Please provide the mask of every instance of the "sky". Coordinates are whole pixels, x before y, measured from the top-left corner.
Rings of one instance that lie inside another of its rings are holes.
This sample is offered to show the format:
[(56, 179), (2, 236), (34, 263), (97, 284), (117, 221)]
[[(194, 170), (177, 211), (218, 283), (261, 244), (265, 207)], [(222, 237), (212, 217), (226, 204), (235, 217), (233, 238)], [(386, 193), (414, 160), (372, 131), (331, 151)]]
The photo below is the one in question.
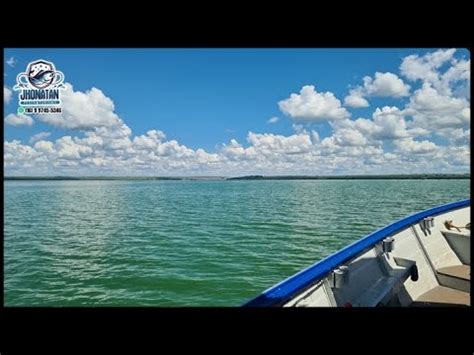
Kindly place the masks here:
[[(446, 48), (360, 49), (108, 49), (22, 49), (4, 49), (4, 175), (114, 175), (197, 176), (208, 175), (231, 176), (260, 174), (267, 175), (317, 175), (419, 173), (464, 173), (470, 171), (470, 52), (465, 49)], [(17, 75), (25, 71), (29, 63), (40, 58), (51, 62), (65, 75), (65, 88), (61, 90), (62, 114), (27, 115), (18, 113), (18, 91), (14, 91)]]

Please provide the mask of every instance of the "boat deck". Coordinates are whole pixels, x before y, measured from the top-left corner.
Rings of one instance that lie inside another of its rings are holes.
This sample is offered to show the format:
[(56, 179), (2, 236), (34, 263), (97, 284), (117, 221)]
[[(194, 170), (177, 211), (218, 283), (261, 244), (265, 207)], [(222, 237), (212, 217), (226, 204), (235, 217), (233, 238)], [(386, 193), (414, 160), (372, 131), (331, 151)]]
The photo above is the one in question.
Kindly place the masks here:
[(455, 266), (450, 266), (438, 269), (437, 272), (440, 274), (445, 274), (443, 275), (454, 277), (463, 280), (470, 281), (470, 266), (466, 265), (453, 265)]
[(411, 304), (411, 306), (421, 307), (426, 306), (432, 307), (433, 306), (438, 306), (442, 307), (451, 306), (470, 306), (470, 294), (465, 292), (442, 286), (437, 286), (420, 296), (416, 301)]

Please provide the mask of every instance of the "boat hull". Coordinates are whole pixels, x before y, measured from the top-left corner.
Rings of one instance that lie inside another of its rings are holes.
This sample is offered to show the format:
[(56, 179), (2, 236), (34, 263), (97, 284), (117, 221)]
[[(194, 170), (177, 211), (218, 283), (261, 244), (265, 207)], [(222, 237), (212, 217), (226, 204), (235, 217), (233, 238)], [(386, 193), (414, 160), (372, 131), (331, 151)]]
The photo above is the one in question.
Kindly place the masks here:
[[(459, 234), (447, 229), (444, 222), (451, 219), (456, 226), (463, 226), (470, 222), (470, 200), (464, 200), (425, 210), (393, 223), (376, 231), (268, 289), (244, 305), (252, 307), (278, 306), (329, 307), (355, 307), (428, 305), (429, 302), (423, 302), (423, 295), (440, 287), (444, 287), (466, 293), (466, 278), (459, 281), (456, 275), (447, 279), (439, 272), (444, 268), (457, 266), (465, 271), (470, 262), (470, 255), (465, 247), (470, 244), (470, 230), (462, 229)], [(457, 298), (465, 299), (465, 295), (455, 294)], [(449, 292), (441, 288), (439, 294)], [(470, 277), (467, 284), (470, 292)], [(453, 288), (453, 282), (457, 288)]]

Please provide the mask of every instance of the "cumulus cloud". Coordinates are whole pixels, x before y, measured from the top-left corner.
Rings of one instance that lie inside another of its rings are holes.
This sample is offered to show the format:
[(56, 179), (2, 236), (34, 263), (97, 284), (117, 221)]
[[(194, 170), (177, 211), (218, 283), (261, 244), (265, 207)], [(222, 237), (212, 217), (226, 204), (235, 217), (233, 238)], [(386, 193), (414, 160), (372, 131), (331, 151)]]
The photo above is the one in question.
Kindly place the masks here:
[(410, 86), (406, 84), (395, 74), (388, 72), (384, 73), (376, 72), (373, 78), (369, 76), (365, 76), (363, 79), (363, 85), (350, 90), (349, 95), (344, 98), (344, 105), (348, 107), (358, 108), (363, 107), (368, 107), (369, 104), (365, 97), (393, 97), (397, 98), (407, 96), (410, 94)]
[[(232, 139), (212, 154), (202, 149), (193, 150), (173, 140), (167, 140), (162, 132), (155, 130), (148, 131), (145, 135), (132, 137), (125, 128), (116, 136), (105, 130), (89, 132), (82, 138), (69, 136), (62, 137), (54, 141), (38, 140), (33, 146), (25, 145), (16, 140), (4, 143), (5, 154), (4, 158), (6, 174), (17, 173), (72, 174), (95, 175), (109, 174), (132, 175), (235, 175), (258, 174), (326, 174), (349, 173), (376, 173), (427, 172), (437, 168), (460, 170), (469, 168), (469, 147), (455, 150), (442, 149), (428, 140), (418, 141), (410, 137), (395, 140), (395, 152), (388, 152), (355, 126), (338, 129), (330, 136), (323, 139), (314, 131), (297, 133), (287, 136), (265, 133), (248, 132), (246, 145)], [(123, 140), (122, 144), (116, 144), (115, 140)], [(460, 136), (466, 136), (462, 131)]]
[(48, 141), (40, 140), (34, 144), (34, 149), (35, 149), (39, 152), (48, 153), (52, 153), (54, 150), (54, 146), (52, 142)]
[(366, 75), (363, 79), (363, 85), (350, 90), (349, 95), (344, 98), (344, 105), (348, 107), (358, 108), (361, 107), (368, 107), (369, 104), (365, 97), (393, 97), (397, 98), (401, 97), (408, 96), (410, 91), (410, 86), (406, 84), (395, 74), (388, 72), (384, 73), (376, 72), (374, 78)]
[(272, 124), (277, 123), (279, 121), (279, 117), (274, 116), (270, 118), (267, 122), (267, 123)]
[(354, 89), (350, 91), (349, 95), (345, 97), (344, 101), (344, 105), (347, 107), (358, 108), (369, 107), (369, 102), (363, 97), (364, 95), (363, 91), (359, 88), (360, 89)]
[(368, 96), (392, 97), (401, 97), (409, 95), (410, 86), (405, 84), (398, 76), (394, 74), (389, 72), (385, 73), (375, 72), (375, 78), (368, 76), (364, 77), (364, 89)]
[(14, 140), (10, 142), (4, 142), (4, 167), (6, 172), (8, 172), (10, 167), (13, 170), (21, 169), (19, 170), (25, 173), (33, 170), (33, 171), (38, 169), (40, 164), (39, 163), (38, 158), (41, 154), (37, 152), (34, 148), (26, 145), (22, 145), (19, 140)]
[(470, 149), (469, 145), (464, 145), (460, 146), (448, 146), (443, 148), (437, 156), (443, 161), (445, 165), (448, 169), (457, 168), (461, 168), (470, 167)]
[(421, 57), (417, 54), (410, 55), (404, 58), (400, 66), (401, 73), (410, 80), (414, 81), (420, 79), (428, 81), (433, 81), (437, 79), (438, 75), (436, 70), (444, 64), (452, 59), (456, 49), (451, 49), (445, 50), (441, 49), (425, 55)]
[(420, 141), (416, 141), (411, 138), (404, 139), (395, 141), (395, 144), (399, 151), (403, 153), (414, 154), (425, 154), (434, 152), (438, 147), (434, 143), (427, 140)]
[(410, 126), (416, 127), (420, 127), (436, 133), (437, 130), (444, 128), (458, 128), (467, 127), (470, 123), (470, 104), (465, 98), (457, 98), (440, 94), (439, 92), (428, 83), (424, 83), (422, 87), (415, 92), (406, 108), (405, 113), (413, 117), (413, 121)]
[(448, 140), (450, 144), (459, 145), (469, 140), (466, 134), (470, 126), (470, 60), (454, 58), (455, 49), (441, 50), (428, 53), (423, 56), (411, 55), (404, 58), (400, 67), (402, 74), (411, 81), (421, 81), (421, 86), (411, 97), (404, 111), (406, 115), (412, 118), (407, 125), (414, 130), (424, 130)]
[(164, 138), (166, 138), (165, 134), (163, 132), (155, 130), (150, 130), (144, 135), (138, 136), (134, 138), (133, 142), (135, 146), (139, 149), (151, 149), (163, 141)]
[[(441, 49), (434, 52), (427, 53), (423, 56), (416, 55), (410, 55), (404, 58), (400, 67), (400, 71), (406, 78), (412, 81), (416, 81), (420, 80), (424, 83), (430, 84), (433, 88), (437, 90), (440, 95), (449, 96), (453, 94), (452, 85), (461, 82), (467, 82), (463, 84), (455, 90), (459, 93), (467, 94), (469, 90), (465, 90), (470, 84), (470, 60), (462, 59), (458, 60), (453, 57), (456, 51), (455, 49), (451, 49), (445, 50)], [(443, 73), (441, 71), (442, 67), (448, 63), (450, 64), (449, 68)]]
[(352, 146), (363, 146), (367, 144), (367, 140), (363, 134), (359, 131), (351, 129), (344, 129), (344, 128), (339, 130), (333, 135), (334, 139), (337, 144), (343, 146), (347, 145)]
[(50, 136), (51, 134), (51, 132), (40, 132), (34, 135), (30, 138), (29, 143), (34, 143), (34, 142), (42, 140)]
[(288, 136), (288, 137), (266, 133), (264, 134), (258, 134), (251, 132), (249, 132), (247, 141), (255, 148), (264, 153), (267, 152), (289, 154), (298, 154), (308, 152), (312, 147), (312, 143), (309, 134), (300, 134)]
[(336, 157), (350, 157), (354, 158), (359, 157), (366, 157), (383, 154), (383, 149), (379, 146), (363, 144), (361, 140), (367, 142), (366, 138), (362, 137), (359, 131), (348, 129), (341, 129), (334, 133), (334, 135), (324, 138), (321, 142), (320, 147), (322, 156), (329, 160), (337, 161)]
[(442, 79), (448, 83), (466, 80), (470, 80), (470, 60), (466, 60), (462, 59), (462, 60), (452, 60), (453, 65), (442, 75)]
[[(201, 169), (212, 165), (219, 157), (215, 154), (210, 154), (201, 149), (192, 150), (174, 140), (166, 141), (165, 136), (161, 131), (151, 130), (145, 134), (131, 139), (131, 131), (125, 124), (113, 130), (103, 127), (94, 130), (85, 132), (84, 138), (69, 136), (62, 137), (53, 142), (44, 140), (37, 141), (33, 147), (22, 145), (17, 141), (8, 145), (10, 153), (6, 158), (6, 167), (13, 167), (15, 159), (13, 154), (15, 150), (22, 152), (26, 149), (37, 157), (41, 157), (44, 164), (38, 166), (57, 172), (67, 172), (72, 170), (76, 172), (91, 171), (100, 168), (102, 172), (115, 172), (119, 174), (136, 175), (140, 173), (151, 174), (160, 172), (165, 173), (171, 171), (184, 171), (188, 173), (194, 169)], [(24, 164), (20, 161), (17, 166), (24, 168)]]
[(55, 114), (41, 115), (39, 117), (42, 122), (61, 128), (85, 130), (100, 127), (112, 127), (121, 125), (122, 121), (114, 111), (115, 107), (113, 101), (109, 98), (99, 89), (93, 88), (85, 92), (75, 91), (70, 83), (66, 83), (64, 89), (61, 94), (63, 112), (59, 115)]
[(86, 157), (92, 154), (93, 150), (90, 146), (85, 145), (81, 144), (80, 140), (74, 139), (70, 136), (64, 136), (57, 140), (55, 144), (58, 159), (77, 160)]
[(320, 122), (328, 120), (339, 120), (350, 117), (350, 115), (345, 108), (341, 107), (341, 102), (330, 92), (324, 92), (318, 93), (313, 85), (307, 85), (302, 88), (299, 94), (292, 93), (289, 98), (283, 100), (278, 103), (281, 111), (294, 119), (315, 122)]
[(335, 122), (333, 125), (335, 137), (339, 134), (338, 132), (343, 131), (345, 135), (351, 134), (353, 136), (358, 136), (357, 131), (368, 140), (364, 142), (359, 138), (360, 144), (365, 144), (380, 145), (382, 141), (388, 141), (411, 137), (428, 135), (429, 131), (420, 127), (409, 128), (404, 117), (405, 113), (395, 106), (385, 106), (375, 110), (371, 119), (361, 118), (354, 120), (346, 120)]
[(377, 108), (373, 114), (373, 123), (376, 128), (372, 135), (377, 139), (394, 139), (406, 138), (411, 134), (407, 131), (406, 122), (404, 119), (403, 114), (397, 107), (392, 107), (386, 106), (381, 109)]
[(470, 142), (470, 128), (468, 129), (459, 128), (455, 129), (440, 129), (436, 134), (444, 138), (448, 141), (451, 146), (469, 146)]
[(16, 126), (26, 125), (27, 126), (31, 126), (34, 124), (34, 120), (29, 116), (22, 114), (16, 114), (18, 115), (13, 114), (9, 114), (4, 118), (4, 122), (9, 125)]
[(4, 86), (4, 103), (7, 104), (9, 103), (12, 97), (12, 92), (8, 87)]

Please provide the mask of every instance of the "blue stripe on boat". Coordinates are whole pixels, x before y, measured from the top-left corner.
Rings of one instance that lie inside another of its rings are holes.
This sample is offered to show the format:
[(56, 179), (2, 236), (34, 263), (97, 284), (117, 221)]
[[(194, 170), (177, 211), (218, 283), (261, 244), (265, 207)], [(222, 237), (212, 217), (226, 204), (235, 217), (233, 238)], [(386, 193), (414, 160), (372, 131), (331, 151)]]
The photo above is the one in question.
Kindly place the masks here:
[(470, 199), (466, 199), (432, 208), (412, 215), (382, 228), (370, 234), (337, 252), (314, 264), (309, 267), (271, 287), (258, 296), (242, 305), (245, 307), (254, 307), (277, 306), (284, 304), (294, 296), (325, 276), (340, 265), (344, 263), (371, 248), (378, 242), (389, 236), (401, 231), (427, 217), (469, 206), (470, 204)]

